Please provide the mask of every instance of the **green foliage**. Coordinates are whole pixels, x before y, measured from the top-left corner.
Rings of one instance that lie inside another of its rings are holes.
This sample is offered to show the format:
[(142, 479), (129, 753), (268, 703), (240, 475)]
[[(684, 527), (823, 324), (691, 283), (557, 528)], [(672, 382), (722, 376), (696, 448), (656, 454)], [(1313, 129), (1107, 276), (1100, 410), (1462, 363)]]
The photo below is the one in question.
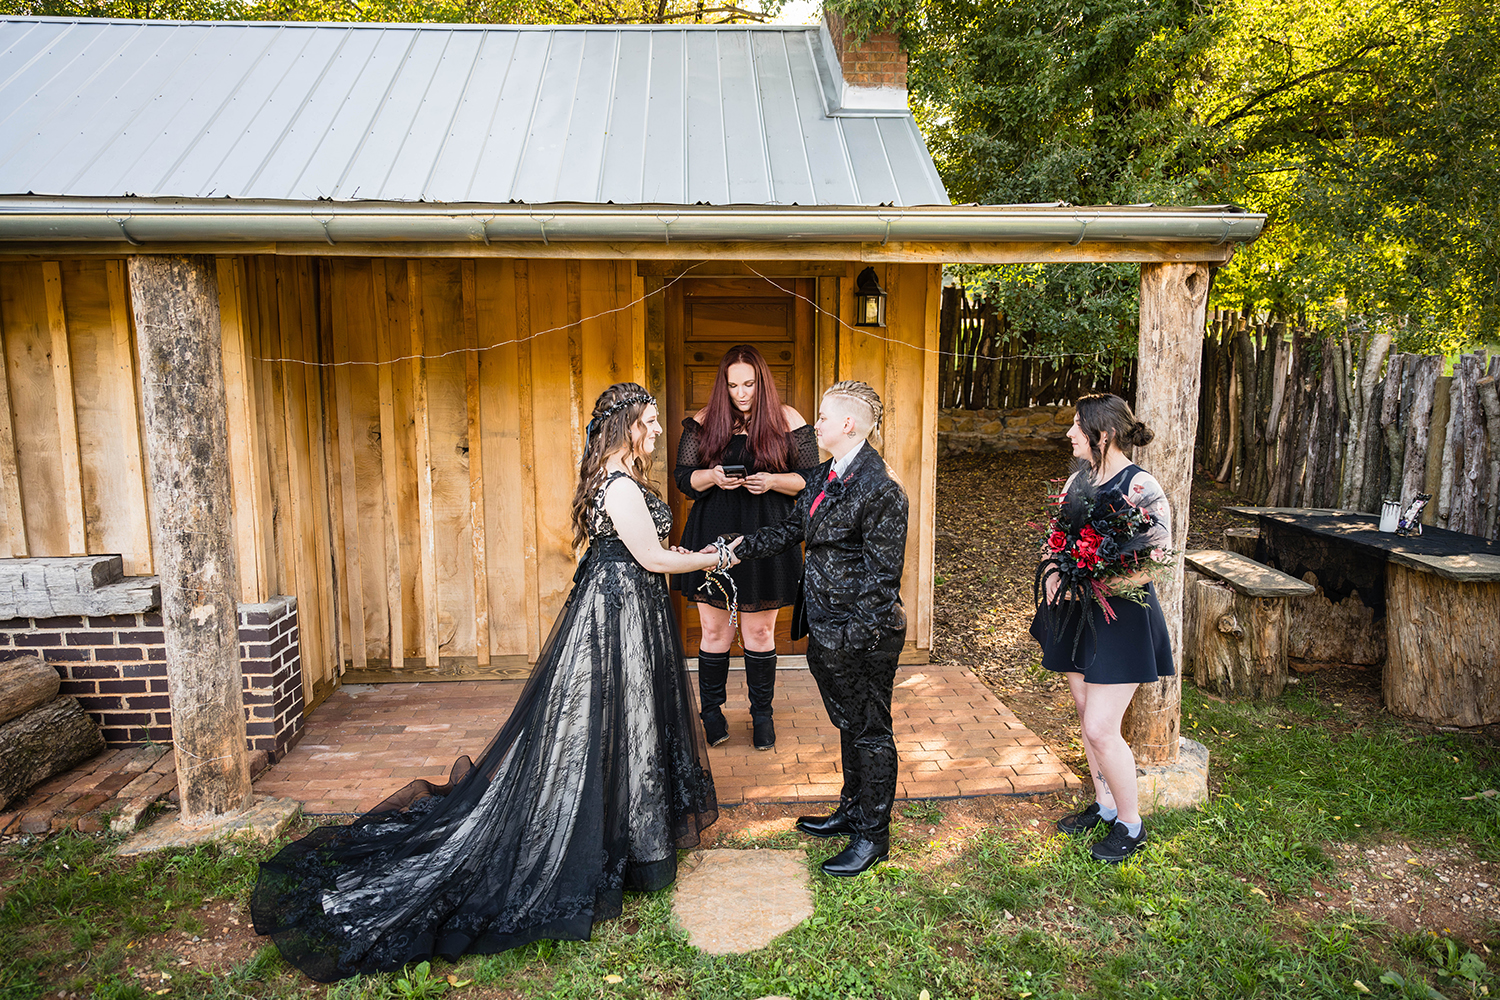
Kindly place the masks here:
[[(1500, 59), (1500, 9), (1485, 0), (1342, 0), (1311, 6), (1272, 0), (1091, 0), (832, 0), (859, 33), (891, 24), (911, 49), (912, 104), (953, 199), (986, 203), (1067, 202), (1075, 204), (1238, 203), (1270, 215), (1264, 237), (1219, 272), (1214, 289), (1218, 304), (1307, 313), (1316, 322), (1345, 322), (1356, 316), (1398, 329), (1397, 349), (1455, 351), (1500, 336)], [(1077, 308), (1085, 281), (1048, 278), (1035, 327), (1040, 343), (1061, 344), (1065, 327), (1096, 348), (1112, 349), (1119, 327)], [(996, 269), (999, 287), (1038, 286), (1038, 279), (1024, 269)], [(1127, 298), (1118, 294), (1108, 320), (1124, 318)]]

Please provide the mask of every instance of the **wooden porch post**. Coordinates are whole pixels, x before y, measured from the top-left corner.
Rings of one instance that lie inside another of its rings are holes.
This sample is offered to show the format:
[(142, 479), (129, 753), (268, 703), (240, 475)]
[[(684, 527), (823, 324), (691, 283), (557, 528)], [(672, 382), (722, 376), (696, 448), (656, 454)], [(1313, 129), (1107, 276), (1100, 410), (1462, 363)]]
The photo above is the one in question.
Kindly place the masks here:
[(1178, 551), (1173, 577), (1157, 589), (1168, 627), (1176, 670), (1175, 675), (1139, 688), (1123, 722), (1123, 733), (1141, 764), (1163, 764), (1176, 762), (1180, 727), (1181, 678), (1183, 669), (1182, 622), (1183, 553), (1186, 543), (1198, 410), (1201, 353), (1210, 273), (1207, 266), (1194, 263), (1149, 263), (1141, 265), (1138, 374), (1135, 412), (1156, 434), (1151, 444), (1137, 450), (1136, 461), (1159, 480), (1171, 504), (1173, 545)]
[(207, 257), (141, 255), (129, 257), (130, 290), (140, 355), (151, 506), (155, 527), (155, 560), (160, 581), (168, 682), (183, 826), (205, 826), (218, 816), (248, 808), (251, 797), (238, 641), (238, 572), (233, 531), (225, 391), (217, 286), (213, 260)]

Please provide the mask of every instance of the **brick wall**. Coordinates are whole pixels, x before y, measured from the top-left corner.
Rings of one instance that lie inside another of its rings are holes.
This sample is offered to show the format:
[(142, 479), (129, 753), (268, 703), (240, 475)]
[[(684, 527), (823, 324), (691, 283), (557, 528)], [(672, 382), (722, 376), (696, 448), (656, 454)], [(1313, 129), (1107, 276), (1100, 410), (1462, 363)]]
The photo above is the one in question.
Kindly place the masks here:
[(845, 21), (841, 16), (825, 7), (824, 12), (830, 36), (846, 83), (858, 87), (892, 87), (906, 90), (908, 57), (895, 34), (890, 32), (872, 33), (862, 42), (858, 42), (854, 35), (848, 33)]
[[(21, 618), (0, 621), (0, 661), (34, 653), (56, 668), (62, 680), (61, 693), (74, 696), (99, 725), (107, 745), (172, 741), (165, 654), (160, 611), (131, 614)], [(303, 710), (298, 625), (295, 597), (279, 597), (268, 603), (239, 605), (240, 652), (249, 749), (265, 749), (272, 759), (278, 758), (301, 737)]]

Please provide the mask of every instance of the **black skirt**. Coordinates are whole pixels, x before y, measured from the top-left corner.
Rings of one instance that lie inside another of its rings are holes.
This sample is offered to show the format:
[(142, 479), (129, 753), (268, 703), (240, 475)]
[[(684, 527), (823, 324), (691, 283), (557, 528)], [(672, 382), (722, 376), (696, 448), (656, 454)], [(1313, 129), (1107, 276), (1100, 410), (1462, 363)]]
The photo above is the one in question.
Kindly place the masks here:
[(1082, 624), (1082, 636), (1075, 649), (1073, 632), (1070, 627), (1064, 636), (1054, 637), (1039, 606), (1029, 632), (1042, 646), (1042, 666), (1050, 671), (1083, 674), (1085, 682), (1098, 684), (1150, 683), (1175, 673), (1167, 625), (1153, 585), (1147, 584), (1145, 606), (1124, 598), (1108, 598), (1110, 606), (1117, 618), (1106, 623), (1102, 609), (1092, 600), (1087, 603), (1095, 628)]

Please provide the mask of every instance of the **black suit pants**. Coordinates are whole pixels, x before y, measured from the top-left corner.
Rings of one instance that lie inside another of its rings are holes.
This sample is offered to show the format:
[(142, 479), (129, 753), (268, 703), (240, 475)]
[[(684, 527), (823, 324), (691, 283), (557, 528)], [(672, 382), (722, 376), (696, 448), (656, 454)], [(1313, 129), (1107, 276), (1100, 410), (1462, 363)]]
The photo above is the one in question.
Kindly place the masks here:
[(897, 756), (892, 727), (891, 708), (894, 678), (905, 637), (897, 633), (873, 647), (832, 649), (823, 646), (810, 635), (806, 657), (831, 721), (840, 729), (842, 766), (844, 778), (841, 800), (846, 806), (854, 830), (877, 841), (886, 838), (897, 785)]

